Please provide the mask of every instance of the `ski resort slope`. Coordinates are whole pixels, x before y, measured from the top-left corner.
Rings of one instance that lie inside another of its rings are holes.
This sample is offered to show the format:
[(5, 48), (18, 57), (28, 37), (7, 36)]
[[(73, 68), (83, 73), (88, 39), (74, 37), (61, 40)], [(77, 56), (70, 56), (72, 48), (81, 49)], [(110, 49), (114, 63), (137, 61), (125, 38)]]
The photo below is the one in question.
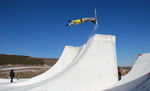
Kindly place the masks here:
[(147, 54), (142, 54), (138, 55), (138, 57), (134, 65), (129, 73), (120, 81), (112, 87), (109, 89), (105, 91), (150, 91), (150, 53), (145, 53)]
[(85, 46), (83, 46), (83, 47), (79, 54), (72, 64), (57, 77), (58, 78), (47, 80), (48, 81), (41, 84), (43, 85), (32, 87), (31, 89), (30, 87), (22, 89), (22, 90), (35, 91), (95, 91), (105, 89), (116, 83), (118, 79), (117, 70), (116, 56), (115, 47), (115, 36), (109, 35), (101, 35), (97, 34), (95, 35), (89, 39)]

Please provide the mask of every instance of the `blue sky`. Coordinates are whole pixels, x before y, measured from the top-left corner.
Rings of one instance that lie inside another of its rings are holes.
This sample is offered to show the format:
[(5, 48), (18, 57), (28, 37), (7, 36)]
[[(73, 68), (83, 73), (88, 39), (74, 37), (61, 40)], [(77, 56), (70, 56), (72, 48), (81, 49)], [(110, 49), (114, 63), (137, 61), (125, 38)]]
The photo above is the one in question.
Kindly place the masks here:
[(86, 42), (91, 34), (93, 30), (94, 25), (90, 23), (85, 23), (74, 26), (66, 27), (65, 26), (68, 22), (68, 20), (73, 19), (77, 19), (85, 17), (94, 17), (94, 8), (98, 9), (97, 10), (99, 28), (97, 33), (102, 34), (109, 34), (116, 35), (117, 40), (116, 43), (117, 56), (118, 64), (123, 66), (126, 65), (132, 65), (135, 61), (138, 54), (150, 52), (150, 36), (149, 38), (150, 30), (150, 0), (0, 0), (0, 54), (8, 54), (25, 55), (37, 57), (55, 58), (59, 58), (62, 52), (65, 45), (80, 46)]

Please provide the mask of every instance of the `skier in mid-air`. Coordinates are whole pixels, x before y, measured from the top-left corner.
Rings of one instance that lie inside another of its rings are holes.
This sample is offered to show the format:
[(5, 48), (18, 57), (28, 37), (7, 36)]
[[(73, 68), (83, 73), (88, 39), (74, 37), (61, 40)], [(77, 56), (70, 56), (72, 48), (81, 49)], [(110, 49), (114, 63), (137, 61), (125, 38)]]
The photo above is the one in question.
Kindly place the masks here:
[(79, 24), (85, 22), (94, 22), (92, 23), (96, 24), (96, 18), (84, 18), (80, 19), (74, 20), (69, 20), (70, 23), (65, 26), (69, 26)]
[(95, 17), (93, 18), (85, 18), (74, 20), (69, 20), (69, 24), (66, 24), (66, 26), (76, 25), (82, 23), (87, 22), (91, 22), (95, 24), (95, 29), (94, 27), (95, 31), (97, 27), (98, 29), (97, 17), (96, 12), (96, 8), (95, 10)]

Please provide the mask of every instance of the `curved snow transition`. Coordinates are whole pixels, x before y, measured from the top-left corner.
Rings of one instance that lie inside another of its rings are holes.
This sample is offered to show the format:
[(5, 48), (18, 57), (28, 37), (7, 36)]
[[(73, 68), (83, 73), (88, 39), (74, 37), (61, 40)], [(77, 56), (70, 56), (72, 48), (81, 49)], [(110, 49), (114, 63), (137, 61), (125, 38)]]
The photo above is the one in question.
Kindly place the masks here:
[(38, 76), (32, 78), (26, 81), (19, 83), (8, 85), (11, 86), (23, 86), (32, 84), (43, 81), (44, 80), (45, 80), (54, 76), (58, 73), (60, 72), (68, 66), (76, 56), (79, 51), (80, 48), (78, 47), (69, 46), (65, 46), (64, 50), (60, 58), (56, 64), (46, 72)]
[[(79, 52), (74, 53), (74, 56), (76, 53), (76, 55), (73, 59), (72, 57), (68, 60), (64, 58), (65, 60), (64, 64), (61, 63), (56, 67), (54, 71), (50, 71), (54, 69), (51, 69), (37, 78), (32, 78), (36, 80), (30, 80), (29, 84), (27, 80), (26, 82), (28, 83), (20, 83), (12, 85), (0, 87), (0, 91), (10, 91), (8, 90), (15, 91), (93, 91), (102, 90), (107, 88), (111, 86), (118, 81), (117, 65), (116, 60), (115, 40), (115, 36), (109, 35), (104, 35), (96, 34), (88, 40), (86, 44), (82, 46)], [(67, 56), (66, 57), (73, 55), (71, 51), (70, 52), (66, 52)], [(58, 71), (56, 70), (56, 68), (60, 70)], [(63, 68), (61, 67), (59, 66), (63, 66)], [(56, 71), (57, 71), (57, 72), (53, 72)]]
[(129, 73), (120, 81), (111, 88), (106, 91), (150, 91), (150, 72), (149, 74), (150, 70), (150, 53), (146, 53), (146, 54), (139, 55), (134, 65)]

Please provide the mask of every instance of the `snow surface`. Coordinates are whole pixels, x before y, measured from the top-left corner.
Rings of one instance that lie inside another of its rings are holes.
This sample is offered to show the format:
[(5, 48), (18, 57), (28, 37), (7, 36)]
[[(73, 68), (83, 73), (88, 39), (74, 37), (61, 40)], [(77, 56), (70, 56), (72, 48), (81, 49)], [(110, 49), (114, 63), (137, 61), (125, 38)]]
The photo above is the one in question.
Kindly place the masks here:
[[(21, 86), (30, 85), (41, 81), (46, 80), (49, 78), (53, 77), (54, 76), (58, 73), (62, 71), (64, 68), (65, 70), (65, 67), (69, 65), (72, 61), (78, 52), (79, 52), (80, 48), (79, 47), (65, 46), (64, 50), (59, 60), (58, 61), (51, 69), (44, 73), (29, 80), (25, 81), (21, 83), (11, 84), (8, 86), (13, 86), (13, 87), (17, 86)], [(72, 54), (69, 54), (70, 53)]]
[(0, 79), (0, 86), (5, 85), (12, 84), (25, 81), (30, 79), (15, 79), (17, 78), (13, 79), (13, 83), (10, 83), (10, 79)]
[(138, 57), (134, 65), (129, 73), (120, 81), (116, 84), (111, 87), (112, 88), (107, 89), (107, 91), (150, 91), (150, 53), (145, 53), (147, 54), (143, 54), (139, 56)]

